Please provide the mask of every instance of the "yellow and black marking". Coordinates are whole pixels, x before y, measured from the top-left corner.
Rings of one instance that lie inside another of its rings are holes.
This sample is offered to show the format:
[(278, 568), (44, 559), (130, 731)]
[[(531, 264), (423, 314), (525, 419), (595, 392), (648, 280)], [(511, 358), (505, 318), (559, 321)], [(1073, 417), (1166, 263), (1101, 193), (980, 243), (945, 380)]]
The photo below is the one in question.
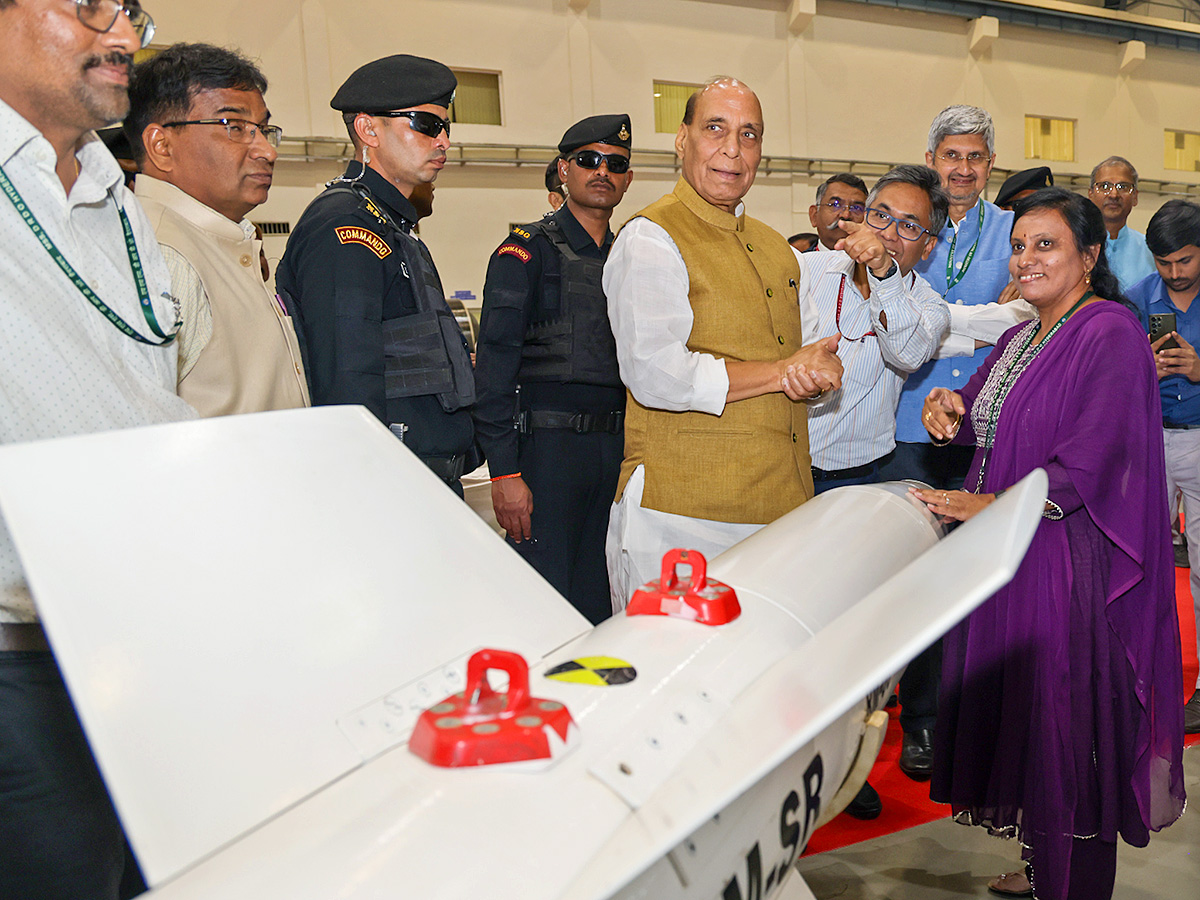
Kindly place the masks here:
[(613, 657), (598, 656), (580, 658), (558, 665), (546, 672), (545, 677), (555, 680), (603, 687), (626, 684), (635, 680), (637, 676), (636, 669), (628, 662)]

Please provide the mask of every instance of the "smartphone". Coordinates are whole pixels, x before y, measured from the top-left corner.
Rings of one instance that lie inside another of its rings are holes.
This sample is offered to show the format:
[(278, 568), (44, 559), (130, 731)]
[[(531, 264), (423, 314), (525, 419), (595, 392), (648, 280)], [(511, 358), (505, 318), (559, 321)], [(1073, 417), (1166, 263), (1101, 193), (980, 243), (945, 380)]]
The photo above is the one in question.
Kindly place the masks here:
[[(1149, 315), (1150, 330), (1149, 337), (1152, 344), (1164, 336), (1176, 330), (1176, 316), (1173, 312), (1164, 314), (1153, 314)], [(1163, 344), (1159, 349), (1176, 349), (1180, 345), (1172, 338)]]

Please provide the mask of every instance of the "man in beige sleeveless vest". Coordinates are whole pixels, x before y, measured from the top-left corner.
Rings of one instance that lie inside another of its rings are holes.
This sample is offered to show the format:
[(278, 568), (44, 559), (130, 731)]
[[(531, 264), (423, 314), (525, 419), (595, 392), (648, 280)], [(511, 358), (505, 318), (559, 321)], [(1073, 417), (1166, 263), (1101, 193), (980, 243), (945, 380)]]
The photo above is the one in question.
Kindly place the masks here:
[(124, 125), (142, 168), (134, 189), (153, 226), (171, 272), (173, 293), (180, 299), (184, 323), (179, 336), (178, 390), (204, 417), (307, 406), (310, 402), (292, 318), (265, 283), (260, 266), (261, 241), (246, 216), (268, 198), (280, 129), (271, 125), (263, 97), (267, 83), (258, 68), (238, 53), (205, 44), (176, 44), (136, 67), (130, 84), (131, 110)]
[(722, 77), (709, 82), (690, 98), (675, 143), (683, 174), (673, 191), (637, 215), (619, 234), (605, 268), (603, 282), (623, 381), (628, 389), (624, 460), (606, 546), (614, 610), (622, 609), (636, 587), (659, 574), (662, 554), (676, 545), (715, 555), (809, 499), (813, 493), (804, 400), (840, 386), (841, 365), (836, 355), (837, 337), (803, 346), (803, 335), (816, 333), (816, 312), (808, 298), (804, 267), (781, 234), (747, 215), (741, 201), (753, 183), (762, 152), (763, 116), (756, 95), (737, 80)]

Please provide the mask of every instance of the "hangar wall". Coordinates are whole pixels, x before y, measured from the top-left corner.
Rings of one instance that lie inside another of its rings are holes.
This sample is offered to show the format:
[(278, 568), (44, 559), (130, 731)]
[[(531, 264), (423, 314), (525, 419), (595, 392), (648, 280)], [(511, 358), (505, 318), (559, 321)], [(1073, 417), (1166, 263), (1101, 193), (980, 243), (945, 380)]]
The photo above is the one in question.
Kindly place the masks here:
[[(929, 120), (947, 104), (962, 102), (988, 107), (997, 124), (997, 166), (1017, 169), (1042, 163), (1024, 159), (1025, 114), (1076, 119), (1076, 162), (1049, 163), (1057, 173), (1086, 173), (1099, 160), (1116, 152), (1133, 160), (1143, 177), (1200, 184), (1200, 177), (1163, 169), (1163, 128), (1200, 131), (1200, 54), (1148, 46), (1145, 62), (1126, 75), (1120, 72), (1122, 49), (1116, 41), (1004, 24), (988, 50), (970, 52), (970, 22), (962, 18), (830, 0), (816, 0), (814, 16), (798, 34), (789, 30), (789, 0), (354, 0), (208, 0), (204, 3), (157, 0), (151, 10), (160, 28), (154, 44), (201, 40), (238, 47), (259, 61), (272, 84), (267, 99), (275, 121), (290, 135), (341, 137), (345, 132), (327, 100), (352, 69), (371, 59), (399, 51), (431, 56), (455, 68), (500, 71), (503, 126), (455, 124), (453, 142), (551, 146), (571, 122), (592, 113), (627, 111), (632, 115), (635, 149), (670, 150), (674, 136), (653, 132), (652, 80), (700, 82), (715, 74), (734, 74), (758, 91), (765, 117), (764, 153), (774, 156), (890, 162), (922, 161)], [(450, 166), (438, 177), (435, 215), (421, 225), (449, 291), (468, 290), (479, 298), (489, 253), (505, 235), (509, 222), (534, 220), (546, 210), (541, 166)], [(809, 229), (807, 212), (818, 177), (762, 175), (748, 197), (749, 211), (785, 234)], [(280, 162), (270, 200), (251, 217), (258, 221), (294, 221), (320, 185), (340, 169), (333, 162)], [(676, 175), (668, 169), (641, 169), (615, 218), (620, 222), (669, 189)], [(1130, 221), (1141, 230), (1165, 197), (1144, 194)], [(268, 241), (269, 256), (282, 253), (283, 238)]]

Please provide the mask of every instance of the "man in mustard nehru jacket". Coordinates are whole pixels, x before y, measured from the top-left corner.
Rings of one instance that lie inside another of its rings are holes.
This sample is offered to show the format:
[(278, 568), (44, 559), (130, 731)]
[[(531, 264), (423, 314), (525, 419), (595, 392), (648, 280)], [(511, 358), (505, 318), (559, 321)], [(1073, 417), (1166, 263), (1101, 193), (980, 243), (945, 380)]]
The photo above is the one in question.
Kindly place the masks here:
[(625, 455), (605, 548), (615, 611), (624, 607), (634, 589), (659, 574), (663, 552), (683, 546), (713, 556), (809, 499), (813, 493), (804, 401), (840, 386), (842, 367), (836, 355), (837, 336), (804, 346), (804, 337), (817, 333), (816, 311), (808, 297), (804, 266), (782, 235), (746, 214), (742, 199), (754, 182), (762, 152), (763, 116), (756, 94), (733, 77), (714, 78), (690, 97), (674, 144), (683, 172), (673, 191), (639, 213), (621, 231), (606, 263), (603, 281), (622, 379), (629, 392), (625, 424)]

